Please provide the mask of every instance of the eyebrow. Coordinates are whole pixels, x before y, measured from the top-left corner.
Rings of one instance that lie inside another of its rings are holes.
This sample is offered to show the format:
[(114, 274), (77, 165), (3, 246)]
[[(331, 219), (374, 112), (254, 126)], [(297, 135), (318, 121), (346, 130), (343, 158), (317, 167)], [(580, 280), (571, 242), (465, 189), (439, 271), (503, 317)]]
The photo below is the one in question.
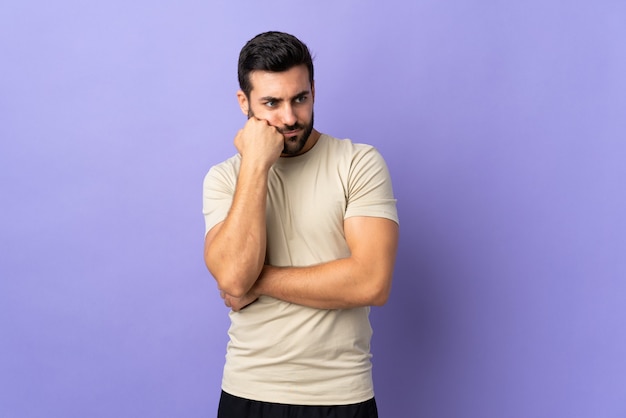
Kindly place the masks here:
[[(282, 102), (284, 99), (274, 97), (270, 96), (260, 97), (259, 101), (266, 102), (271, 101), (278, 102)], [(305, 96), (310, 94), (310, 90), (304, 90), (291, 97), (290, 100), (291, 100), (295, 99), (299, 97)]]

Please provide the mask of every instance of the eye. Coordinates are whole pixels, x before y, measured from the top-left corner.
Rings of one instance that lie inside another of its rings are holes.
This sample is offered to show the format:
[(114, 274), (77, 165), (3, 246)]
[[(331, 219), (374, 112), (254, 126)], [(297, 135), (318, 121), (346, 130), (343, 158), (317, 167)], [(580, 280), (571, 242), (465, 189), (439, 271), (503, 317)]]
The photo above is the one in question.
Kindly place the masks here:
[(265, 102), (265, 105), (268, 107), (272, 108), (276, 106), (277, 102), (273, 100), (272, 100)]
[(306, 101), (308, 97), (305, 95), (304, 95), (295, 98), (295, 102), (300, 104), (306, 102)]

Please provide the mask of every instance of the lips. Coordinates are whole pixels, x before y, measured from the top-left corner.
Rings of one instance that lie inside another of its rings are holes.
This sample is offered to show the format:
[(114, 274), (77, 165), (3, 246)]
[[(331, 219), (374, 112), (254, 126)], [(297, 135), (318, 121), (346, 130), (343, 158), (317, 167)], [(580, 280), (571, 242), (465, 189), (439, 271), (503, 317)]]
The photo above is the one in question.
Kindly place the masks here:
[(288, 137), (296, 136), (302, 132), (302, 130), (298, 129), (299, 130), (294, 130), (283, 132), (282, 131), (283, 136)]

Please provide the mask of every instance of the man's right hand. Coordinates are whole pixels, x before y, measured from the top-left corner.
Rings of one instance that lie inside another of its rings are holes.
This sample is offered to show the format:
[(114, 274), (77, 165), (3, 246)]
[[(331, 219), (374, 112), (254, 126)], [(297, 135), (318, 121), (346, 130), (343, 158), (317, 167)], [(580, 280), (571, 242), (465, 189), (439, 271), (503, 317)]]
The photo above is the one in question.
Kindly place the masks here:
[(259, 119), (255, 117), (251, 117), (237, 134), (234, 141), (236, 147), (242, 158), (260, 165), (268, 169), (277, 161), (284, 148), (284, 138), (277, 128), (270, 125), (267, 121)]

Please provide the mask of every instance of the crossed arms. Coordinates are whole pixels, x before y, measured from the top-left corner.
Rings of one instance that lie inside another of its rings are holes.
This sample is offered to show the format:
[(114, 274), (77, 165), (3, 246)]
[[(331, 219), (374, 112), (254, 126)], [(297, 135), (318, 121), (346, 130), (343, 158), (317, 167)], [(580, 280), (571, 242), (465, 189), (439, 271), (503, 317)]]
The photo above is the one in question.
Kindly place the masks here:
[[(345, 220), (344, 225), (346, 239), (351, 252), (349, 257), (307, 267), (275, 267), (262, 264), (263, 257), (256, 263), (241, 263), (244, 256), (243, 252), (224, 254), (216, 244), (223, 240), (228, 241), (227, 235), (234, 233), (226, 229), (228, 220), (215, 226), (207, 235), (205, 245), (205, 259), (210, 270), (217, 282), (226, 305), (237, 311), (251, 303), (263, 294), (289, 302), (321, 309), (341, 309), (361, 306), (382, 305), (387, 301), (390, 291), (398, 237), (398, 224), (385, 218), (365, 217), (353, 217)], [(256, 258), (250, 235), (243, 231), (248, 249), (248, 260)], [(258, 242), (257, 249), (264, 248), (262, 243)]]
[(242, 164), (232, 205), (226, 219), (212, 228), (206, 235), (204, 255), (206, 264), (216, 281), (226, 305), (237, 311), (253, 302), (262, 294), (289, 302), (321, 309), (338, 309), (385, 304), (389, 296), (398, 240), (398, 225), (389, 219), (373, 217), (351, 217), (344, 220), (344, 232), (350, 252), (349, 257), (307, 267), (276, 267), (265, 265), (266, 235), (265, 216), (267, 188), (267, 171), (253, 169)]

